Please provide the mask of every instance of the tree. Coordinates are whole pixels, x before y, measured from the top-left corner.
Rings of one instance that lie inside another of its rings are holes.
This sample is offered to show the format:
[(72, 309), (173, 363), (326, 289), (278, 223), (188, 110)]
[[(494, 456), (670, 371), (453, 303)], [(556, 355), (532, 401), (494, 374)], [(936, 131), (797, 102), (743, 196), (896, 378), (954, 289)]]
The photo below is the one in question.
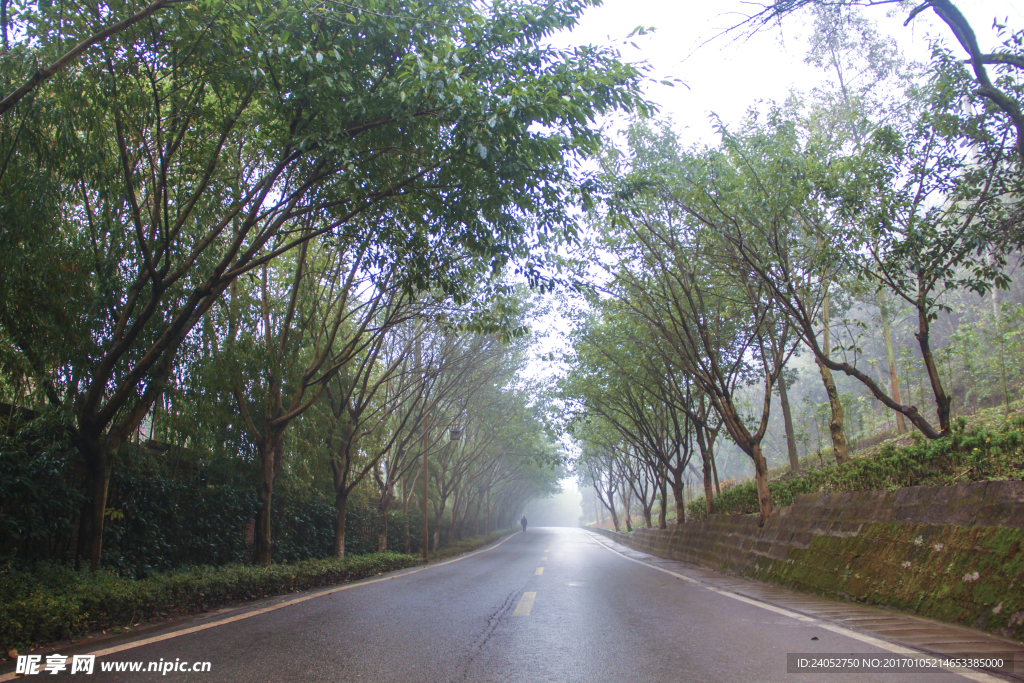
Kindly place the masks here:
[[(828, 85), (812, 90), (807, 136), (813, 138), (819, 151), (862, 147), (879, 125), (895, 123), (906, 110), (905, 101), (914, 77), (922, 74), (921, 66), (904, 59), (894, 39), (881, 37), (872, 24), (852, 6), (836, 5), (814, 5), (814, 31), (806, 61), (824, 70), (829, 76)], [(829, 428), (838, 462), (848, 458), (843, 421), (843, 411), (834, 380), (827, 365), (816, 360), (828, 396), (832, 415)], [(900, 403), (899, 383), (892, 348), (889, 312), (883, 289), (879, 283), (877, 294), (882, 322), (883, 341), (888, 352), (889, 377), (893, 398)], [(829, 280), (822, 278), (821, 323), (825, 355), (831, 355)], [(898, 433), (906, 432), (903, 413), (897, 413)]]
[(616, 473), (617, 464), (614, 446), (616, 442), (609, 427), (593, 420), (582, 420), (574, 422), (572, 434), (581, 442), (581, 456), (575, 460), (576, 471), (582, 485), (592, 486), (601, 504), (609, 511), (616, 531), (620, 531), (620, 524), (615, 504), (617, 478)]
[[(1011, 200), (1016, 175), (1007, 173), (1001, 146), (984, 144), (991, 134), (979, 117), (964, 117), (959, 113), (958, 90), (948, 70), (942, 70), (925, 107), (902, 126), (881, 128), (859, 150), (847, 155), (832, 155), (809, 142), (803, 142), (796, 126), (775, 111), (763, 126), (753, 121), (737, 136), (724, 131), (721, 159), (714, 172), (684, 178), (691, 193), (685, 211), (724, 241), (726, 267), (742, 269), (764, 287), (794, 325), (822, 368), (844, 373), (860, 381), (886, 406), (904, 415), (929, 439), (950, 434), (950, 403), (931, 349), (930, 324), (944, 307), (943, 296), (958, 289), (982, 293), (1006, 285), (1002, 257), (990, 251), (993, 234), (1017, 208)], [(826, 283), (846, 268), (864, 280), (879, 284), (914, 308), (918, 319), (916, 336), (935, 399), (939, 421), (938, 430), (914, 407), (894, 400), (876, 380), (856, 364), (861, 353), (856, 344), (844, 349), (842, 361), (831, 356), (832, 346), (827, 335), (819, 335), (816, 323), (826, 300)], [(824, 374), (831, 404), (839, 403), (839, 396)], [(980, 141), (973, 149), (962, 144), (965, 139)]]
[[(890, 294), (910, 305), (917, 318), (916, 338), (935, 401), (938, 421), (937, 431), (922, 418), (901, 410), (927, 437), (947, 436), (951, 430), (951, 396), (945, 391), (932, 348), (931, 325), (940, 311), (948, 310), (947, 297), (957, 290), (983, 294), (1006, 286), (1003, 227), (1019, 210), (1019, 179), (1008, 164), (998, 130), (992, 130), (990, 117), (962, 113), (962, 69), (948, 60), (940, 60), (924, 97), (925, 108), (905, 125), (880, 131), (862, 153), (835, 167), (844, 170), (836, 181), (842, 201), (839, 215), (847, 221), (863, 220), (871, 231), (867, 253), (859, 261), (859, 268), (886, 287)], [(853, 373), (885, 404), (899, 410), (897, 403)]]
[[(772, 511), (767, 482), (767, 464), (760, 446), (768, 427), (772, 390), (794, 348), (789, 322), (781, 314), (767, 288), (748, 270), (724, 267), (715, 228), (702, 220), (702, 214), (714, 211), (714, 198), (698, 189), (732, 173), (725, 158), (714, 153), (675, 156), (663, 138), (646, 139), (644, 131), (638, 130), (631, 141), (630, 168), (616, 184), (607, 208), (605, 243), (621, 245), (609, 290), (657, 332), (665, 344), (664, 359), (693, 380), (717, 412), (732, 439), (754, 463), (762, 524)], [(759, 383), (763, 391), (759, 418), (749, 425), (734, 400), (737, 385)]]
[[(51, 404), (68, 414), (87, 477), (79, 555), (99, 565), (107, 486), (116, 451), (146, 416), (163, 390), (181, 344), (240, 275), (257, 270), (307, 240), (359, 228), (352, 220), (366, 212), (396, 217), (390, 223), (410, 246), (406, 281), (423, 288), (430, 279), (429, 254), (436, 250), (475, 256), (493, 270), (525, 254), (532, 241), (519, 219), (535, 213), (537, 231), (557, 231), (567, 223), (562, 183), (570, 174), (569, 156), (593, 153), (598, 135), (590, 120), (599, 113), (638, 106), (637, 73), (605, 49), (558, 51), (538, 44), (549, 32), (573, 25), (586, 4), (570, 2), (477, 9), (471, 2), (377, 5), (376, 9), (212, 4), (169, 6), (79, 54), (74, 69), (61, 69), (2, 115), (0, 158), (19, 160), (0, 169), (0, 204), (11, 207), (0, 231), (0, 252), (23, 253), (28, 233), (16, 229), (25, 189), (48, 183), (40, 224), (49, 240), (85, 250), (89, 267), (75, 267), (72, 290), (82, 293), (84, 312), (63, 342), (39, 344), (41, 336), (15, 324), (34, 300), (15, 299), (3, 324), (10, 373), (29, 369)], [(89, 7), (73, 7), (74, 20), (53, 21), (53, 12), (23, 12), (16, 36), (25, 43), (4, 65), (8, 83), (27, 72), (33, 49), (49, 55), (80, 38)], [(456, 299), (469, 297), (456, 278), (437, 286)], [(40, 277), (54, 265), (35, 259), (19, 263)]]
[[(1008, 121), (1007, 129), (1012, 128), (1015, 135), (1014, 151), (1020, 161), (1024, 161), (1024, 112), (1021, 108), (1020, 94), (1013, 84), (1002, 79), (993, 81), (986, 67), (995, 65), (1002, 74), (1014, 74), (1024, 69), (1024, 57), (1020, 52), (1020, 33), (1011, 34), (995, 52), (984, 52), (980, 46), (973, 28), (954, 3), (949, 0), (924, 0), (909, 12), (905, 26), (921, 13), (931, 9), (950, 30), (960, 46), (967, 55), (973, 74), (975, 96), (988, 100)], [(804, 7), (813, 6), (835, 7), (840, 6), (866, 6), (896, 4), (901, 0), (781, 0), (766, 5), (739, 25), (754, 31), (779, 22), (788, 15)]]
[[(336, 514), (334, 533), (334, 552), (336, 557), (345, 557), (345, 524), (348, 500), (352, 492), (371, 472), (376, 470), (385, 455), (394, 449), (407, 447), (412, 436), (406, 428), (414, 413), (401, 410), (407, 404), (416, 400), (419, 388), (410, 378), (409, 358), (416, 340), (407, 336), (401, 337), (391, 333), (400, 325), (409, 323), (421, 310), (417, 302), (409, 302), (402, 296), (394, 297), (373, 316), (373, 330), (367, 330), (358, 356), (342, 367), (325, 387), (330, 414), (325, 432), (325, 442), (331, 467)], [(400, 411), (401, 420), (390, 429), (385, 426), (392, 414)]]
[(648, 328), (645, 321), (619, 302), (592, 297), (593, 313), (580, 321), (572, 336), (573, 352), (569, 359), (571, 370), (562, 384), (563, 399), (575, 414), (596, 416), (613, 428), (628, 445), (623, 451), (623, 458), (629, 462), (627, 469), (640, 470), (632, 461), (641, 460), (646, 470), (653, 473), (655, 488), (660, 488), (659, 474), (664, 472), (667, 483), (671, 486), (678, 520), (685, 520), (683, 473), (691, 460), (693, 449), (693, 426), (689, 389), (678, 390), (687, 383), (675, 376), (680, 372), (661, 358), (658, 349), (660, 338)]

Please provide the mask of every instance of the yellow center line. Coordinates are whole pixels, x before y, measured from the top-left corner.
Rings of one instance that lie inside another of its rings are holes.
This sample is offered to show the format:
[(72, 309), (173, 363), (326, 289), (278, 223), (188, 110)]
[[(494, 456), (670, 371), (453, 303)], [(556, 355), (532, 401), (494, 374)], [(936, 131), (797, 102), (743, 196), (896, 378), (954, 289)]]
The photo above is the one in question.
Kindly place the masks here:
[(522, 597), (513, 613), (513, 616), (529, 616), (536, 596), (536, 592), (525, 592)]
[(535, 575), (542, 575), (544, 570), (544, 567), (538, 567), (535, 572)]
[(546, 561), (547, 559), (546, 555), (545, 557), (541, 557), (542, 561)]

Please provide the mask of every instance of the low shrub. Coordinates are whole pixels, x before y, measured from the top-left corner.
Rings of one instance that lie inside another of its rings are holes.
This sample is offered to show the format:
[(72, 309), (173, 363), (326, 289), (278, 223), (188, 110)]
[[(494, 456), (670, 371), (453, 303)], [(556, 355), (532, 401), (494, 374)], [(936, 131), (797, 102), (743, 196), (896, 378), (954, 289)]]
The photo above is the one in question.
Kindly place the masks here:
[[(76, 571), (60, 565), (41, 563), (29, 571), (17, 569), (10, 565), (0, 571), (0, 646), (22, 649), (29, 645), (77, 636), (95, 630), (129, 626), (144, 621), (168, 616), (194, 613), (222, 605), (343, 583), (418, 565), (421, 557), (391, 552), (352, 556), (344, 559), (311, 559), (289, 564), (276, 564), (265, 567), (237, 564), (218, 567), (196, 567), (155, 574), (143, 579), (126, 578), (111, 571)], [(445, 559), (486, 545), (511, 532), (505, 530), (462, 540), (431, 554), (431, 560)]]
[(229, 565), (220, 567), (199, 567), (155, 574), (144, 579), (124, 578), (110, 572), (75, 571), (55, 565), (40, 565), (31, 572), (8, 568), (0, 572), (0, 644), (22, 648), (29, 644), (71, 637), (93, 630), (132, 625), (137, 622), (171, 615), (192, 613), (228, 603), (255, 599), (355, 580), (416, 565), (420, 558), (390, 552), (339, 559), (313, 559), (296, 563), (266, 566)]
[[(909, 446), (886, 445), (873, 456), (854, 459), (843, 465), (834, 465), (816, 470), (810, 469), (769, 482), (772, 506), (786, 506), (791, 504), (796, 496), (807, 493), (847, 491), (890, 490), (913, 486), (944, 486), (965, 482), (1024, 478), (1024, 417), (1019, 417), (999, 427), (983, 425), (967, 430), (961, 422), (950, 437), (936, 440), (917, 439)], [(713, 512), (717, 514), (756, 514), (759, 510), (755, 483), (750, 481), (725, 490), (713, 499)], [(687, 505), (687, 518), (700, 520), (706, 518), (706, 500), (698, 497)]]

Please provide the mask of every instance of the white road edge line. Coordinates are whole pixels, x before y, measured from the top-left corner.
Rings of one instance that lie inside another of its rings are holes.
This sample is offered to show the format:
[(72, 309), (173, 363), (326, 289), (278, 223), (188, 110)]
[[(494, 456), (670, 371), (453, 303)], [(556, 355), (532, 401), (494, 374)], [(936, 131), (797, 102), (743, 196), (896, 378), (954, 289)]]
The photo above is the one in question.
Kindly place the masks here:
[[(605, 537), (594, 534), (599, 539), (599, 545), (621, 558), (670, 575), (701, 587), (705, 589), (739, 601), (801, 621), (815, 624), (836, 633), (897, 654), (935, 656), (922, 651), (894, 644), (801, 614), (725, 590), (710, 586), (690, 577), (627, 556), (600, 541)], [(945, 667), (940, 668), (979, 683), (1005, 683), (1005, 679), (999, 678), (976, 670)]]
[[(512, 538), (513, 533), (492, 546), (436, 564), (431, 564), (398, 574), (345, 585), (286, 601), (270, 606), (201, 625), (183, 629), (95, 651), (83, 653), (98, 656), (105, 656), (190, 634), (257, 616), (307, 601), (351, 589), (404, 577), (429, 569), (446, 565), (492, 550)], [(0, 683), (22, 677), (14, 673), (0, 675)]]

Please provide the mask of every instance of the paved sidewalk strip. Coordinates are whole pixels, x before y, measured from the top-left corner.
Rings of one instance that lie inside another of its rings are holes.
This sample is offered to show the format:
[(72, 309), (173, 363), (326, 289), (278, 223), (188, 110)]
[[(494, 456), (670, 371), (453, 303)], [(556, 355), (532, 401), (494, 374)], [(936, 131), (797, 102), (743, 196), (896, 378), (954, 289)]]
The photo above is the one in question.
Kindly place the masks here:
[(979, 656), (1014, 660), (1014, 672), (998, 671), (990, 672), (1017, 681), (1024, 681), (1024, 644), (976, 630), (952, 625), (883, 608), (839, 601), (705, 569), (692, 564), (661, 558), (634, 550), (602, 535), (590, 533), (595, 540), (630, 558), (681, 574), (698, 582), (825, 621), (833, 622), (847, 628), (935, 655), (952, 657)]

